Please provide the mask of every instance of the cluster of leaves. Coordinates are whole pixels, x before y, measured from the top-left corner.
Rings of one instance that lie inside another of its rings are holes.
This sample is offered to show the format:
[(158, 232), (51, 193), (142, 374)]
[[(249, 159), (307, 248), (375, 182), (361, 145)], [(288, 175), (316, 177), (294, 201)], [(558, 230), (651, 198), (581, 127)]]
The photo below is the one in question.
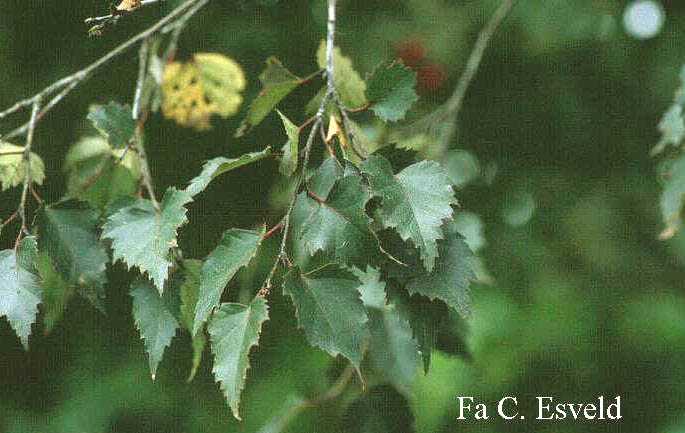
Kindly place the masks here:
[(658, 125), (658, 129), (662, 134), (661, 138), (652, 151), (652, 155), (665, 154), (659, 166), (659, 173), (663, 188), (661, 200), (661, 210), (665, 226), (659, 238), (666, 239), (671, 238), (680, 227), (682, 223), (682, 215), (685, 199), (685, 141), (685, 82), (685, 65), (680, 72), (681, 85), (676, 91), (673, 103), (665, 113)]
[[(455, 227), (453, 207), (457, 205), (453, 182), (439, 163), (418, 159), (416, 154), (390, 146), (366, 147), (359, 127), (334, 105), (328, 105), (327, 156), (314, 171), (301, 164), (300, 128), (279, 112), (287, 134), (279, 172), (284, 177), (299, 176), (300, 181), (284, 224), (286, 257), (275, 257), (262, 246), (266, 237), (277, 232), (264, 226), (227, 229), (214, 249), (203, 259), (184, 259), (177, 241), (178, 230), (187, 223), (186, 208), (215, 177), (272, 155), (270, 148), (233, 159), (218, 157), (207, 162), (201, 173), (182, 188), (168, 187), (159, 204), (136, 193), (141, 180), (141, 156), (130, 143), (141, 139), (129, 107), (114, 103), (92, 107), (88, 117), (102, 134), (80, 140), (67, 155), (68, 194), (61, 202), (41, 206), (32, 235), (23, 239), (15, 250), (0, 251), (0, 314), (6, 316), (25, 347), (41, 304), (46, 331), (58, 321), (72, 296), (81, 296), (104, 312), (108, 265), (120, 261), (137, 274), (130, 287), (135, 324), (144, 340), (153, 379), (167, 347), (180, 329), (191, 334), (194, 356), (189, 379), (193, 377), (208, 343), (214, 356), (213, 372), (235, 417), (240, 419), (239, 402), (249, 366), (249, 352), (259, 341), (261, 328), (269, 318), (269, 293), (279, 287), (293, 302), (299, 326), (311, 344), (334, 356), (342, 355), (367, 382), (391, 383), (400, 393), (408, 393), (421, 357), (427, 371), (432, 350), (439, 348), (454, 352), (459, 347), (456, 322), (469, 311), (468, 285), (475, 276), (471, 251)], [(245, 85), (239, 69), (216, 55), (196, 55), (192, 63), (167, 65), (162, 86), (168, 110), (178, 122), (201, 129), (207, 125), (208, 113), (229, 114), (235, 112), (236, 92)], [(338, 48), (334, 49), (335, 85), (342, 105), (362, 111), (368, 109), (383, 122), (402, 120), (416, 98), (414, 73), (398, 62), (383, 63), (364, 81)], [(307, 79), (298, 78), (272, 57), (260, 77), (264, 88), (250, 106), (240, 134), (246, 133), (274, 111), (281, 100)], [(273, 287), (269, 278), (246, 303), (227, 302), (226, 288), (240, 269), (251, 267), (256, 256), (287, 264), (274, 277), (282, 283)], [(234, 71), (231, 79), (211, 75), (222, 68)], [(325, 43), (316, 54), (320, 68), (324, 66)], [(322, 103), (325, 87), (309, 106)], [(181, 94), (169, 98), (178, 80)], [(351, 146), (360, 146), (359, 153), (348, 152)]]

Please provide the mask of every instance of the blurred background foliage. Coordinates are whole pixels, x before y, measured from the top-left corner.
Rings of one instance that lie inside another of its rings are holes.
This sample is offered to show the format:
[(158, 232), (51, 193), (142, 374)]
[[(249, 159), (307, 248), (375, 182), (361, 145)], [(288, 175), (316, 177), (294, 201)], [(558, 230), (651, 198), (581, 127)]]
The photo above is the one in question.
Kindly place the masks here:
[[(208, 351), (193, 384), (186, 384), (191, 355), (189, 338), (178, 338), (166, 352), (155, 382), (150, 381), (144, 347), (133, 325), (128, 287), (131, 278), (120, 264), (110, 277), (106, 317), (79, 299), (73, 299), (62, 321), (45, 337), (38, 328), (26, 353), (5, 320), (0, 320), (0, 431), (20, 432), (267, 432), (284, 416), (293, 415), (284, 432), (405, 432), (458, 432), (465, 431), (558, 432), (685, 432), (685, 232), (667, 241), (656, 240), (662, 225), (658, 209), (659, 188), (649, 150), (658, 140), (657, 122), (671, 101), (685, 57), (685, 2), (678, 1), (648, 2), (661, 19), (651, 33), (628, 15), (635, 2), (612, 0), (521, 0), (494, 38), (462, 110), (457, 132), (444, 161), (460, 190), (460, 227), (481, 259), (481, 282), (472, 286), (473, 316), (460, 324), (468, 345), (468, 358), (436, 353), (426, 376), (419, 369), (407, 399), (388, 386), (373, 387), (358, 401), (359, 385), (355, 382), (337, 401), (295, 414), (287, 411), (288, 404), (326, 392), (341, 365), (310, 345), (296, 328), (290, 304), (276, 293), (260, 346), (253, 353), (243, 403), (244, 422), (234, 421), (211, 375)], [(400, 56), (417, 71), (420, 99), (413, 117), (428, 113), (451, 94), (479, 30), (500, 0), (340, 0), (337, 42), (364, 75), (383, 59)], [(0, 104), (3, 108), (84, 65), (155, 21), (178, 2), (170, 0), (127, 17), (99, 38), (87, 39), (83, 18), (103, 14), (109, 4), (91, 0), (0, 0)], [(194, 18), (181, 38), (177, 58), (186, 59), (198, 51), (220, 52), (239, 61), (249, 78), (245, 101), (251, 100), (260, 88), (257, 79), (266, 58), (274, 54), (301, 77), (316, 69), (314, 53), (325, 31), (325, 0), (236, 1), (216, 0)], [(189, 208), (190, 225), (182, 230), (179, 241), (186, 257), (202, 258), (212, 249), (225, 228), (277, 223), (286, 185), (279, 179), (277, 161), (268, 160), (219, 179)], [(185, 183), (198, 173), (204, 160), (219, 155), (233, 156), (286, 142), (279, 119), (273, 114), (247, 138), (231, 138), (241, 116), (215, 122), (211, 131), (201, 133), (180, 127), (156, 114), (146, 123), (147, 146), (157, 191)], [(50, 203), (67, 191), (63, 165), (68, 148), (84, 135), (92, 135), (85, 118), (90, 103), (132, 102), (138, 59), (133, 50), (101, 70), (40, 123), (33, 148), (46, 161), (47, 179), (39, 193)], [(600, 395), (622, 397), (623, 419), (617, 422), (534, 422), (535, 396), (555, 396), (559, 401), (586, 402)], [(526, 421), (457, 421), (457, 395), (469, 395), (492, 404), (506, 395), (518, 396)], [(303, 108), (319, 84), (303, 87), (279, 106), (295, 123), (304, 120)], [(238, 299), (262, 271), (259, 265), (244, 271), (230, 296)], [(19, 191), (3, 192), (0, 213), (5, 218), (16, 208)], [(16, 233), (9, 229), (0, 237), (1, 248), (9, 248)], [(16, 116), (1, 125), (4, 133), (26, 120)], [(360, 121), (372, 137), (378, 127)]]

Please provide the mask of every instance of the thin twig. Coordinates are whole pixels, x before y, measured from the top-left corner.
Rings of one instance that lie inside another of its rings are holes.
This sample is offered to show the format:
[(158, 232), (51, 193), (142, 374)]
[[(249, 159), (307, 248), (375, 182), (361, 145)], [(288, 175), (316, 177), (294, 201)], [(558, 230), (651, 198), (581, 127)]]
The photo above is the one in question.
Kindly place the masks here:
[(357, 144), (356, 137), (351, 126), (351, 122), (347, 113), (347, 109), (342, 102), (336, 90), (334, 83), (335, 69), (334, 71), (333, 51), (335, 40), (336, 14), (336, 0), (328, 0), (328, 15), (327, 26), (326, 59), (327, 91), (331, 98), (338, 107), (342, 115), (346, 134), (351, 137), (350, 146), (356, 155), (361, 159), (366, 159), (357, 148)]
[(128, 8), (115, 9), (109, 14), (103, 16), (91, 17), (84, 19), (85, 24), (94, 24), (89, 30), (89, 34), (94, 35), (100, 35), (105, 28), (105, 27), (116, 24), (123, 15), (136, 11), (141, 7), (157, 3), (165, 0), (142, 0), (138, 5)]
[(139, 118), (134, 134), (134, 144), (139, 156), (141, 174), (142, 178), (142, 183), (145, 188), (156, 211), (160, 213), (160, 206), (156, 198), (154, 191), (151, 173), (150, 171), (146, 152), (142, 137), (142, 129), (145, 121), (146, 115), (144, 115)]
[(171, 36), (162, 58), (163, 62), (166, 63), (172, 61), (175, 56), (177, 48), (178, 40), (189, 19), (209, 1), (207, 0), (201, 0), (196, 6), (192, 8), (183, 16), (173, 23), (162, 29), (163, 33), (171, 32)]
[[(336, 0), (328, 0), (328, 15), (326, 59), (327, 90), (323, 97), (314, 119), (314, 123), (311, 130), (305, 146), (305, 152), (301, 173), (286, 211), (283, 221), (283, 234), (278, 255), (272, 267), (264, 284), (258, 293), (258, 296), (267, 297), (271, 287), (272, 279), (281, 262), (289, 263), (286, 250), (290, 229), (291, 217), (298, 195), (302, 186), (306, 187), (307, 182), (306, 175), (312, 148), (316, 134), (320, 131), (326, 106), (330, 98), (335, 98), (336, 93), (333, 79), (334, 77), (333, 51), (335, 32), (335, 14)], [(311, 123), (311, 119), (308, 119), (305, 124)]]
[(264, 432), (274, 433), (282, 431), (293, 418), (301, 411), (308, 408), (312, 408), (333, 400), (340, 396), (347, 386), (353, 376), (354, 370), (349, 364), (333, 385), (324, 393), (310, 400), (300, 400), (290, 407), (277, 419), (272, 421), (259, 431)]
[(37, 116), (40, 109), (40, 99), (38, 99), (33, 102), (33, 106), (25, 145), (22, 160), (25, 167), (24, 182), (19, 207), (17, 213), (21, 220), (21, 227), (17, 242), (16, 241), (17, 246), (19, 241), (24, 234), (28, 234), (28, 230), (26, 222), (26, 201), (28, 192), (32, 181), (31, 172), (31, 166), (30, 162), (31, 156), (31, 151), (35, 129), (37, 121)]
[(18, 216), (18, 212), (15, 211), (12, 215), (11, 215), (4, 221), (0, 224), (0, 232)]
[(518, 0), (504, 0), (480, 32), (476, 42), (467, 61), (464, 71), (459, 80), (453, 93), (441, 108), (445, 121), (441, 129), (438, 143), (442, 143), (443, 147), (447, 146), (451, 140), (456, 129), (457, 118), (464, 100), (466, 93), (478, 70), (484, 54), (493, 35), (498, 27), (509, 13)]
[[(19, 101), (9, 108), (0, 113), (0, 119), (34, 103), (35, 101), (45, 99), (53, 93), (74, 83), (81, 83), (87, 79), (96, 70), (121, 54), (139, 42), (158, 32), (164, 32), (168, 25), (175, 23), (181, 17), (185, 17), (185, 14), (192, 10), (193, 13), (206, 4), (209, 0), (188, 0), (146, 30), (134, 36), (88, 66), (66, 77), (60, 79), (51, 84), (32, 96), (23, 100)], [(60, 99), (64, 97), (73, 87), (64, 93)], [(58, 99), (53, 106), (59, 101)]]
[(274, 234), (275, 232), (283, 227), (283, 221), (280, 221), (280, 222), (266, 232), (264, 236), (264, 239), (268, 238)]
[[(77, 80), (68, 85), (63, 89), (56, 95), (42, 108), (37, 117), (37, 121), (40, 121), (47, 112), (48, 112), (56, 105), (69, 93), (76, 87), (80, 84)], [(30, 122), (26, 122), (25, 124), (17, 128), (6, 135), (6, 138), (13, 138), (26, 133)]]
[(155, 195), (154, 190), (153, 183), (146, 152), (142, 137), (142, 131), (149, 112), (149, 108), (146, 103), (141, 106), (141, 96), (147, 72), (148, 46), (150, 41), (147, 38), (142, 42), (139, 54), (139, 70), (134, 98), (134, 102), (132, 110), (132, 116), (137, 122), (134, 132), (134, 145), (138, 153), (140, 164), (140, 169), (142, 178), (142, 182), (148, 192), (151, 201), (156, 211), (160, 212), (160, 207)]
[(334, 69), (333, 52), (335, 36), (336, 14), (336, 0), (328, 0), (328, 8), (327, 31), (326, 60), (327, 89), (329, 94), (334, 95), (335, 93), (334, 78)]
[(137, 81), (132, 109), (132, 118), (137, 121), (140, 113), (140, 102), (145, 81), (145, 76), (148, 65), (148, 54), (150, 42), (150, 38), (146, 38), (141, 44), (139, 51), (139, 68)]
[(112, 158), (112, 155), (108, 153), (101, 159), (91, 175), (87, 179), (81, 183), (72, 196), (78, 196), (95, 182), (102, 174), (105, 168), (109, 162)]
[(271, 281), (281, 261), (286, 260), (287, 256), (286, 250), (288, 238), (290, 230), (291, 217), (300, 188), (306, 181), (306, 170), (309, 159), (311, 148), (317, 131), (320, 127), (322, 122), (322, 115), (317, 114), (317, 119), (311, 130), (306, 144), (304, 162), (302, 168), (302, 172), (299, 179), (287, 208), (286, 214), (282, 221), (283, 225), (283, 234), (278, 255), (259, 294), (262, 296), (267, 296), (271, 287)]

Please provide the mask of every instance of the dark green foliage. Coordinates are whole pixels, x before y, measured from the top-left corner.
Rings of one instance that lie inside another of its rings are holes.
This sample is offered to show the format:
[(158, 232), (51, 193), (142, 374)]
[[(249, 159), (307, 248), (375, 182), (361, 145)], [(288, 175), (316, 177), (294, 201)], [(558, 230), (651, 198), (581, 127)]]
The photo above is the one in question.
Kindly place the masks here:
[(299, 325), (304, 331), (312, 345), (317, 345), (334, 357), (341, 354), (347, 358), (357, 367), (361, 361), (364, 341), (368, 334), (367, 317), (357, 289), (361, 283), (350, 271), (331, 265), (304, 275), (297, 267), (293, 267), (284, 279), (283, 290), (292, 300), (295, 306)]
[(388, 62), (380, 65), (375, 69), (373, 73), (366, 81), (367, 90), (366, 94), (369, 101), (370, 107), (379, 118), (385, 121), (397, 121), (403, 119), (405, 115), (417, 98), (414, 88), (416, 81), (415, 73), (409, 68), (398, 62)]
[(119, 149), (128, 145), (133, 138), (136, 123), (132, 116), (131, 108), (127, 105), (122, 105), (112, 100), (109, 104), (102, 106), (93, 106), (90, 111), (87, 117), (92, 123), (103, 135), (107, 137), (109, 144), (115, 149)]
[(168, 280), (162, 297), (148, 280), (139, 277), (131, 286), (130, 294), (133, 299), (133, 315), (136, 326), (145, 342), (145, 346), (149, 356), (150, 372), (153, 380), (155, 379), (157, 368), (162, 359), (165, 348), (170, 345), (180, 326), (178, 321), (179, 309), (179, 288), (180, 282), (175, 279)]
[(170, 188), (165, 194), (160, 205), (160, 213), (156, 211), (151, 201), (147, 200), (140, 200), (133, 205), (122, 208), (108, 218), (103, 227), (103, 238), (112, 240), (113, 259), (123, 261), (129, 268), (136, 267), (143, 273), (147, 273), (149, 277), (154, 283), (161, 295), (172, 262), (169, 257), (169, 250), (177, 245), (177, 231), (180, 226), (187, 222), (185, 205), (193, 199), (186, 192)]
[(268, 318), (268, 307), (265, 298), (257, 296), (247, 305), (232, 303), (224, 303), (214, 314), (208, 328), (212, 351), (215, 358), (213, 371), (217, 379), (221, 384), (221, 388), (236, 419), (241, 419), (238, 407), (242, 390), (244, 386), (249, 365), (249, 353), (252, 347), (258, 344), (262, 325)]
[(373, 195), (381, 200), (379, 213), (383, 227), (396, 229), (403, 240), (411, 239), (413, 243), (420, 251), (426, 269), (430, 272), (433, 268), (437, 257), (437, 240), (444, 238), (441, 227), (445, 219), (451, 218), (453, 212), (451, 206), (457, 203), (450, 181), (442, 168), (436, 162), (424, 161), (411, 165), (395, 175), (389, 162), (384, 157), (372, 155), (364, 161), (361, 168), (368, 179)]
[(257, 125), (277, 106), (279, 102), (297, 87), (301, 83), (301, 79), (293, 74), (284, 67), (279, 60), (274, 57), (269, 57), (266, 62), (266, 68), (259, 77), (263, 89), (257, 97), (251, 104), (248, 110), (246, 117), (241, 126), (236, 133), (236, 137), (240, 137)]
[(250, 261), (257, 253), (266, 229), (263, 226), (261, 232), (236, 229), (230, 229), (225, 232), (216, 248), (211, 252), (204, 262), (201, 273), (198, 298), (195, 309), (192, 334), (196, 335), (215, 307), (217, 307), (226, 284), (230, 281), (239, 269), (248, 265)]
[(38, 249), (41, 254), (46, 254), (51, 260), (62, 279), (74, 288), (100, 310), (104, 312), (105, 284), (107, 280), (105, 273), (108, 257), (98, 235), (98, 214), (85, 203), (73, 200), (69, 200), (42, 208), (38, 216)]

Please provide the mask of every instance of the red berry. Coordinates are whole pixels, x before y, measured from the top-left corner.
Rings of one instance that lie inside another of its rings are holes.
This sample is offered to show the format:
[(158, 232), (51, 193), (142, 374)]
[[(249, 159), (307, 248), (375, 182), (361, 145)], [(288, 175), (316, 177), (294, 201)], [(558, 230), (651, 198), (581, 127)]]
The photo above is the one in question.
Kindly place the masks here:
[(431, 63), (427, 63), (423, 65), (416, 68), (419, 83), (421, 87), (428, 91), (436, 91), (443, 85), (446, 79), (446, 71), (442, 66)]
[(394, 50), (396, 56), (402, 59), (405, 65), (410, 66), (416, 66), (422, 63), (425, 54), (422, 41), (415, 39), (405, 39), (396, 44)]

